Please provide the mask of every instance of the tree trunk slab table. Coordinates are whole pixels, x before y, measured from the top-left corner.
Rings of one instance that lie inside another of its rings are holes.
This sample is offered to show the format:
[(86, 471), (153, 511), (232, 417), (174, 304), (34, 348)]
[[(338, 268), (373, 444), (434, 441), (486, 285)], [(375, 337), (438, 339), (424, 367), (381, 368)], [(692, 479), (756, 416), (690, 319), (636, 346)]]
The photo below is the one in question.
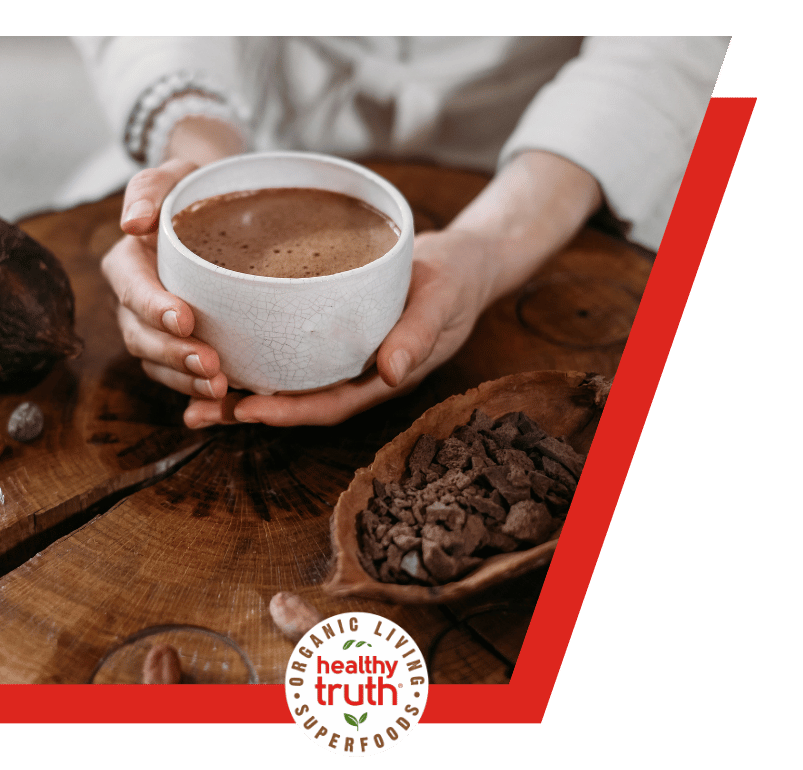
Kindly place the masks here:
[[(135, 680), (147, 638), (171, 639), (195, 682), (282, 682), (293, 646), (273, 624), (267, 606), (277, 591), (296, 591), (325, 615), (366, 610), (389, 618), (410, 632), (426, 655), (433, 683), (504, 683), (509, 681), (545, 575), (544, 568), (467, 600), (442, 606), (400, 606), (373, 600), (331, 598), (320, 589), (330, 567), (329, 517), (357, 468), (369, 465), (378, 449), (406, 428), (431, 405), (487, 380), (522, 371), (557, 369), (614, 375), (649, 274), (651, 262), (624, 242), (589, 229), (547, 264), (521, 290), (490, 307), (461, 351), (411, 394), (375, 408), (336, 427), (279, 429), (250, 424), (190, 432), (181, 421), (186, 398), (148, 380), (125, 350), (114, 316), (115, 300), (99, 271), (99, 259), (120, 236), (121, 196), (25, 220), (20, 226), (62, 260), (76, 295), (76, 330), (86, 343), (81, 358), (60, 364), (30, 390), (0, 396), (0, 683), (70, 683)], [(410, 201), (418, 230), (443, 228), (488, 182), (484, 175), (423, 165), (376, 162), (367, 164), (394, 183)], [(12, 441), (4, 430), (11, 411), (24, 400), (38, 403), (47, 417), (43, 436), (27, 445)]]

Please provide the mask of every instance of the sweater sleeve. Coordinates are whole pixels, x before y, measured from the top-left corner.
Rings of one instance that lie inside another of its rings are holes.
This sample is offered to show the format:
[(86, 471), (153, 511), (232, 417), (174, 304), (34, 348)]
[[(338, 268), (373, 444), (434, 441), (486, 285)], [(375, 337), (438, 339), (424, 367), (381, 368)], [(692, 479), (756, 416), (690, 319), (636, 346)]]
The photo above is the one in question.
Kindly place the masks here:
[(565, 157), (590, 172), (600, 182), (609, 210), (634, 240), (656, 249), (663, 233), (727, 48), (729, 38), (697, 37), (598, 37), (585, 39), (579, 55), (564, 66), (555, 78), (540, 90), (504, 146), (500, 158), (500, 165), (522, 150), (541, 149)]
[(132, 128), (150, 134), (150, 146), (145, 157), (135, 158), (151, 165), (158, 163), (170, 132), (177, 121), (189, 114), (206, 115), (231, 122), (247, 136), (247, 126), (250, 116), (243, 94), (236, 39), (220, 37), (81, 37), (73, 39), (85, 62), (115, 136), (126, 143), (130, 153), (137, 142), (130, 141)]

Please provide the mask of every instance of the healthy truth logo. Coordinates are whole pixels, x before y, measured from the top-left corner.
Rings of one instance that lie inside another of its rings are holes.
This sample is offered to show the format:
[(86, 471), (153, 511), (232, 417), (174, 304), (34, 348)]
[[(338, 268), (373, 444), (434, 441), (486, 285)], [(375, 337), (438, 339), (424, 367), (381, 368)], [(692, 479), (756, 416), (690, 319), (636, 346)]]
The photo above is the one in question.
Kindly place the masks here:
[(320, 622), (299, 641), (289, 661), (286, 676), (286, 696), (294, 720), (310, 739), (330, 751), (353, 756), (373, 754), (397, 744), (418, 722), (425, 707), (428, 691), (428, 677), (423, 656), (414, 641), (401, 627), (385, 618), (369, 613), (344, 613)]

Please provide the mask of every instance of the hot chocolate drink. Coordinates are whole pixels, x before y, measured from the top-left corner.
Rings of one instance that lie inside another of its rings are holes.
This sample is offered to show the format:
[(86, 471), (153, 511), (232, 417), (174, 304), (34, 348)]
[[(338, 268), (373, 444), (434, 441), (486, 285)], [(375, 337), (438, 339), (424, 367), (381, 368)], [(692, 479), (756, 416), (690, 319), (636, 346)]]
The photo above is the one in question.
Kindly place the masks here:
[(324, 190), (301, 188), (274, 188), (224, 194), (198, 201), (173, 216), (173, 227), (180, 241), (195, 254), (212, 263), (237, 272), (274, 277), (301, 278), (335, 274), (363, 266), (386, 254), (398, 241), (398, 231), (393, 222), (364, 202), (343, 194)]

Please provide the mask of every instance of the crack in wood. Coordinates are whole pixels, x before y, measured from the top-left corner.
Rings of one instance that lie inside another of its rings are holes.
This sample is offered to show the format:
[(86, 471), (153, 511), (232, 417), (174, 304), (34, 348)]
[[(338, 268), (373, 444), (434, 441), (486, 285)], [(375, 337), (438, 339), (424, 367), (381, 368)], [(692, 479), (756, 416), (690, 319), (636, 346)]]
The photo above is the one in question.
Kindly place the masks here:
[(478, 632), (469, 622), (476, 617), (498, 611), (501, 608), (493, 608), (470, 613), (464, 617), (460, 618), (447, 605), (440, 605), (440, 609), (450, 624), (433, 637), (427, 650), (426, 655), (427, 670), (430, 674), (430, 682), (436, 685), (435, 670), (435, 659), (439, 646), (445, 637), (450, 633), (461, 630), (466, 632), (471, 639), (500, 662), (504, 667), (504, 676), (509, 680), (512, 675), (516, 663), (511, 661), (497, 649), (495, 645)]
[[(170, 455), (154, 463), (123, 473), (111, 481), (63, 501), (52, 508), (33, 512), (25, 519), (28, 535), (22, 535), (0, 554), (0, 577), (13, 571), (53, 543), (77, 530), (91, 520), (109, 511), (122, 500), (134, 493), (163, 481), (201, 453), (215, 439), (211, 437)], [(57, 523), (48, 526), (43, 520), (52, 520)]]

